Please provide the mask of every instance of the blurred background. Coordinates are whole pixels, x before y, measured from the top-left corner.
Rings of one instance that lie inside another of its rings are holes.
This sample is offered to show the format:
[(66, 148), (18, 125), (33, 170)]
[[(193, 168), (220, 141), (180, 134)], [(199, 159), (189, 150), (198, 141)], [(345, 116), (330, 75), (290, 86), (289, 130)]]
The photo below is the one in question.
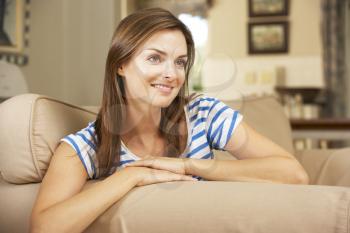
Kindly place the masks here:
[(28, 92), (46, 95), (77, 105), (99, 105), (101, 101), (105, 61), (113, 31), (122, 18), (139, 9), (151, 7), (161, 7), (171, 11), (191, 29), (196, 45), (196, 62), (190, 77), (190, 91), (203, 93), (225, 100), (237, 99), (244, 103), (245, 96), (254, 96), (275, 95), (283, 105), (285, 112), (290, 119), (296, 148), (331, 148), (349, 145), (350, 133), (350, 47), (350, 0), (99, 0), (0, 0), (0, 101), (15, 95)]

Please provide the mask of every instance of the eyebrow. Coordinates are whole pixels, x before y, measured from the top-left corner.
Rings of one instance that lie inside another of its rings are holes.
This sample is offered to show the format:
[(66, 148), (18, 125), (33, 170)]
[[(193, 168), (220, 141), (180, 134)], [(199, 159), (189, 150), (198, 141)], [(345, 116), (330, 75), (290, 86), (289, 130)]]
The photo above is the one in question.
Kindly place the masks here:
[[(166, 52), (163, 51), (155, 48), (148, 48), (144, 50), (153, 50), (163, 55), (166, 55)], [(188, 57), (187, 54), (183, 54), (185, 55), (181, 55), (177, 57), (179, 58), (182, 57), (180, 58), (184, 57)]]

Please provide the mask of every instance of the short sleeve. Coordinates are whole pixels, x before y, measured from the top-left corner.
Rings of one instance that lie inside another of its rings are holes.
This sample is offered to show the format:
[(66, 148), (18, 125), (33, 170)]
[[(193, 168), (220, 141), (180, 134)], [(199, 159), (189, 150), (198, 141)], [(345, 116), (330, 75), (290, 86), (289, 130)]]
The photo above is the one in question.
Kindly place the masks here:
[(209, 107), (206, 125), (207, 140), (211, 148), (218, 150), (223, 150), (239, 124), (242, 121), (243, 117), (238, 110), (233, 109), (221, 101), (215, 98), (212, 99), (214, 100), (209, 102)]
[(87, 127), (77, 132), (78, 133), (68, 135), (60, 140), (61, 141), (65, 142), (71, 146), (75, 151), (79, 157), (85, 168), (87, 172), (89, 179), (93, 179), (97, 178), (98, 171), (96, 170), (98, 167), (98, 163), (96, 155), (96, 151), (97, 151), (96, 147), (97, 143), (96, 144), (97, 137), (95, 131), (94, 122), (90, 122)]

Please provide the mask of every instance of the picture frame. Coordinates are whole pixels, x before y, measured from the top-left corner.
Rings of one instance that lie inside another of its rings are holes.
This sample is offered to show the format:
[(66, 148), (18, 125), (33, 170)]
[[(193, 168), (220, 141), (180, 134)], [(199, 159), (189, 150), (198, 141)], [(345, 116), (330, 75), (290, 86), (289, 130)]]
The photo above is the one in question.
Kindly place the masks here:
[(252, 22), (248, 23), (248, 50), (249, 54), (261, 54), (282, 53), (287, 53), (289, 48), (289, 23), (286, 21), (280, 21), (278, 22)]
[(2, 6), (0, 10), (0, 52), (6, 52), (17, 53), (22, 51), (23, 45), (23, 0), (0, 0), (0, 3)]
[(289, 12), (289, 0), (249, 0), (248, 4), (249, 14), (250, 17), (255, 17), (274, 16), (287, 16)]
[(22, 66), (28, 64), (28, 60), (27, 49), (29, 46), (29, 28), (30, 13), (29, 8), (30, 0), (0, 0), (0, 59), (3, 59), (10, 63)]

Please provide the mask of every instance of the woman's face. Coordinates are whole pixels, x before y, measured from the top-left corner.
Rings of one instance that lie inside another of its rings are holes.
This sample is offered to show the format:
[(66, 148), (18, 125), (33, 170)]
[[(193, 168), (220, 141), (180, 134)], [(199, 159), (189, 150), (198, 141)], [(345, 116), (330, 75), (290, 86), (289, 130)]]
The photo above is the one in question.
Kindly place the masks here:
[(143, 102), (158, 107), (168, 107), (177, 95), (185, 80), (185, 68), (187, 60), (187, 49), (185, 37), (180, 30), (164, 30), (158, 32), (153, 35), (143, 44), (137, 49), (135, 53), (128, 62), (118, 69), (118, 72), (124, 80), (126, 95), (127, 99), (134, 101)]

